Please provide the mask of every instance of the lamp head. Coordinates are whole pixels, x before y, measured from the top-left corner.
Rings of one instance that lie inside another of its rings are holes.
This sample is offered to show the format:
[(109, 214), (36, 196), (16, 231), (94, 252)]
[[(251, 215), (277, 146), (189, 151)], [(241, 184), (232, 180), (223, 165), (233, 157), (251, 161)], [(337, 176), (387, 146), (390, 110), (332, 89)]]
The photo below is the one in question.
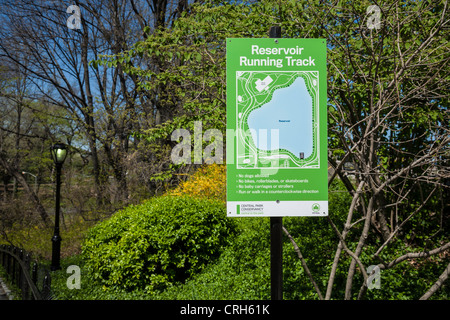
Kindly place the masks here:
[(59, 143), (55, 143), (51, 148), (51, 152), (52, 158), (56, 165), (57, 164), (62, 165), (64, 162), (66, 158), (67, 154), (67, 148), (65, 144)]

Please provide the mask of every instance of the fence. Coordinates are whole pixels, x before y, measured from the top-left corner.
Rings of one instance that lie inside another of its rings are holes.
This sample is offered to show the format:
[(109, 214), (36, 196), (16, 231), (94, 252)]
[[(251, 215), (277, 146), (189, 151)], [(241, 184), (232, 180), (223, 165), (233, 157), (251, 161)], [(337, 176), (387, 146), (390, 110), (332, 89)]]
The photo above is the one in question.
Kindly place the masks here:
[[(35, 261), (32, 263), (32, 255), (24, 250), (13, 246), (0, 245), (0, 264), (6, 272), (8, 277), (8, 281), (19, 288), (21, 292), (22, 300), (48, 300), (52, 299), (51, 290), (51, 280), (50, 273), (48, 269), (40, 265)], [(38, 284), (42, 282), (42, 286)]]

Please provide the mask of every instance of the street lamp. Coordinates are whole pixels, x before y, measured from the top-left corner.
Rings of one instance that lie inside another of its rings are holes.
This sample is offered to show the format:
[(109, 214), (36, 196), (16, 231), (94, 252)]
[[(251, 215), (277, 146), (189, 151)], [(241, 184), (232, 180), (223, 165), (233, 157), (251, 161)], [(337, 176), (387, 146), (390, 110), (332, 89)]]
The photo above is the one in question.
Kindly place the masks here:
[(61, 171), (62, 167), (67, 155), (67, 146), (61, 143), (55, 143), (51, 148), (51, 155), (56, 167), (56, 196), (55, 213), (55, 217), (54, 234), (51, 240), (52, 242), (52, 254), (51, 271), (54, 271), (60, 269), (60, 251), (61, 239), (59, 231), (60, 200)]
[(38, 188), (37, 187), (37, 175), (35, 175), (29, 172), (22, 171), (22, 175), (28, 174), (34, 177), (35, 182), (34, 183), (34, 190), (37, 195)]

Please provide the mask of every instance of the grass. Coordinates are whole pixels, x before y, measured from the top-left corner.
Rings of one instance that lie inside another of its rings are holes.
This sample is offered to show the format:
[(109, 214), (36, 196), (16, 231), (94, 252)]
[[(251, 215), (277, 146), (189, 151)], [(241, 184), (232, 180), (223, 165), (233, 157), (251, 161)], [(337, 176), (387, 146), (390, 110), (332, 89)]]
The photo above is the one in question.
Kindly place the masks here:
[[(34, 254), (35, 259), (40, 260), (47, 260), (51, 259), (52, 244), (51, 241), (54, 231), (53, 227), (46, 227), (39, 221), (32, 219), (32, 221), (23, 221), (14, 223), (5, 234), (8, 241), (4, 239), (0, 240), (0, 244), (12, 244)], [(61, 257), (63, 258), (72, 256), (81, 252), (81, 243), (85, 234), (94, 223), (91, 221), (86, 221), (82, 217), (66, 215), (60, 226), (60, 234), (62, 238), (61, 251)]]

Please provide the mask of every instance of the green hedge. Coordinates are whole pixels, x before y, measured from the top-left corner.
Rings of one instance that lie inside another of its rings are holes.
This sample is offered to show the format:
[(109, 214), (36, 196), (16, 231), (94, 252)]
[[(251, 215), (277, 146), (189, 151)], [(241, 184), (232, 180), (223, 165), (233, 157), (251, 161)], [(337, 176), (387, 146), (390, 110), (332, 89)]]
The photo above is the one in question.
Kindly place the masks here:
[(195, 199), (188, 196), (178, 197), (164, 196), (149, 200), (143, 204), (129, 207), (117, 213), (108, 220), (96, 226), (90, 230), (83, 244), (83, 260), (88, 271), (107, 288), (111, 288), (129, 291), (139, 289), (150, 293), (156, 290), (162, 290), (175, 283), (183, 282), (190, 276), (200, 271), (210, 262), (217, 258), (230, 241), (236, 230), (234, 222), (227, 217), (223, 203), (215, 201)]

